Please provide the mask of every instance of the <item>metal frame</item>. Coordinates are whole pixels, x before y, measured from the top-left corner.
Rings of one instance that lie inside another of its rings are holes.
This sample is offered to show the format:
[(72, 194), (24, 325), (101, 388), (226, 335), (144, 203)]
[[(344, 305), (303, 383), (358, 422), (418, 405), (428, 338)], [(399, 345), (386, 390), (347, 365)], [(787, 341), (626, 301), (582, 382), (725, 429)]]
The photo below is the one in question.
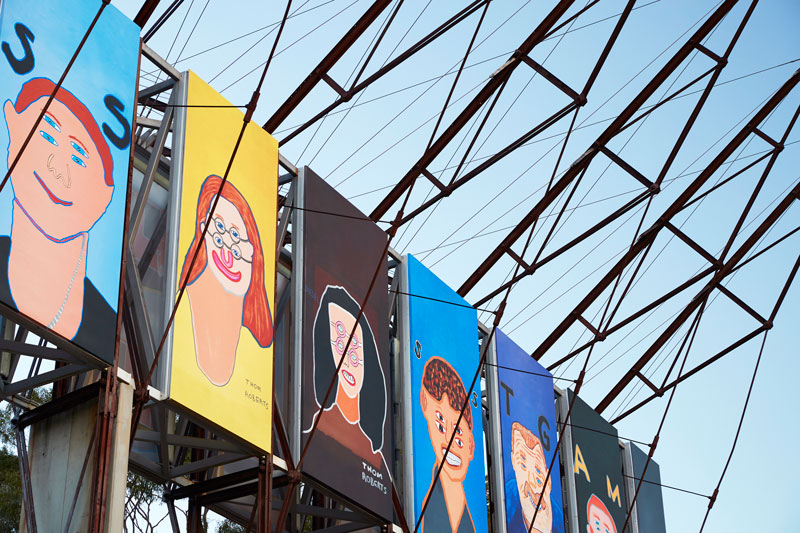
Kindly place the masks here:
[(487, 454), (491, 457), (491, 461), (486, 461), (492, 468), (487, 472), (489, 479), (489, 484), (493, 503), (491, 513), (495, 532), (502, 532), (506, 530), (507, 521), (505, 503), (504, 470), (504, 458), (502, 452), (500, 417), (500, 409), (499, 374), (497, 364), (497, 345), (496, 336), (494, 336), (488, 349), (486, 371), (486, 398), (488, 406), (488, 425), (489, 433), (486, 438), (487, 446)]

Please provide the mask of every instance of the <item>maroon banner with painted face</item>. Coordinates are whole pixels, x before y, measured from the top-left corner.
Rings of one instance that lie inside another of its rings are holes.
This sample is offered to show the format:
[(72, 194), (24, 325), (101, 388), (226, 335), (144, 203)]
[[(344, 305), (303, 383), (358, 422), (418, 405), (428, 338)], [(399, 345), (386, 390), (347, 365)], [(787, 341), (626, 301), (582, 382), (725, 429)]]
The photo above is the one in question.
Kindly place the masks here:
[[(303, 172), (303, 217), (304, 231), (302, 381), (302, 446), (306, 444), (316, 417), (321, 418), (302, 466), (304, 472), (375, 514), (392, 520), (391, 472), (392, 446), (389, 405), (388, 308), (388, 267), (385, 256), (386, 234), (328, 184), (306, 168)], [(381, 270), (360, 319), (356, 320), (378, 264)], [(346, 342), (355, 327), (355, 332), (349, 347)], [(333, 380), (333, 388), (326, 402), (325, 396)], [(343, 357), (343, 361), (338, 374), (335, 369)]]

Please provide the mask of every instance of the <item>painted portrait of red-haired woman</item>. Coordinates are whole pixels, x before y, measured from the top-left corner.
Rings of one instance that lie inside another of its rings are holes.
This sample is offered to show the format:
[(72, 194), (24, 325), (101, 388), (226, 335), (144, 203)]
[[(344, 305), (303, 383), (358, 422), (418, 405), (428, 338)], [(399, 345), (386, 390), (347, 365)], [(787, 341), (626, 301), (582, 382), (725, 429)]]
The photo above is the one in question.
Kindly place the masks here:
[[(260, 347), (265, 348), (272, 344), (273, 326), (264, 273), (264, 256), (256, 222), (247, 200), (232, 183), (226, 182), (222, 188), (219, 200), (212, 214), (211, 207), (222, 183), (221, 176), (209, 175), (203, 183), (198, 197), (194, 235), (181, 269), (180, 286), (186, 285), (186, 291), (190, 304), (197, 365), (210, 382), (218, 386), (226, 385), (233, 374), (236, 361), (236, 352), (243, 327), (248, 329)], [(190, 272), (190, 265), (197, 250), (197, 258)], [(206, 223), (209, 228), (202, 238)]]

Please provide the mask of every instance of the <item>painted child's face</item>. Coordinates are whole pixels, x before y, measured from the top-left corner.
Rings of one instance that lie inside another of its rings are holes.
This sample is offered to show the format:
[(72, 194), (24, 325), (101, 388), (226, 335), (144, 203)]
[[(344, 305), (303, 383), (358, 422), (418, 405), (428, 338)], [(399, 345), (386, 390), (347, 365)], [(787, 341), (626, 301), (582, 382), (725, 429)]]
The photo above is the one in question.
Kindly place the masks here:
[(217, 205), (208, 230), (205, 237), (205, 242), (207, 257), (207, 266), (225, 291), (231, 294), (244, 297), (248, 290), (252, 275), (252, 264), (254, 253), (254, 248), (249, 239), (243, 218), (233, 203), (221, 196)]
[[(105, 183), (103, 162), (87, 130), (80, 121), (63, 103), (54, 99), (18, 162), (11, 179), (16, 199), (36, 225), (46, 234), (55, 239), (63, 239), (89, 230), (105, 211), (111, 199), (114, 187)], [(10, 137), (9, 152), (9, 166), (15, 158), (46, 102), (46, 97), (40, 97), (20, 113), (16, 112), (11, 102), (7, 101), (3, 107)]]
[[(550, 506), (550, 499), (551, 483), (547, 482), (547, 488), (543, 491), (547, 473), (547, 467), (541, 444), (538, 438), (531, 434), (535, 442), (534, 448), (529, 448), (520, 430), (515, 430), (512, 435), (512, 465), (514, 470), (526, 527), (529, 528), (535, 514), (536, 518), (532, 530), (544, 533), (550, 533), (552, 526), (552, 510)], [(542, 494), (538, 513), (536, 513), (537, 503), (540, 499)]]
[[(330, 332), (331, 352), (334, 360), (334, 364), (338, 366), (340, 360), (344, 357), (338, 377), (340, 387), (348, 397), (355, 398), (360, 394), (364, 380), (364, 363), (363, 332), (360, 324), (356, 325), (355, 318), (350, 313), (340, 306), (334, 303), (328, 303), (328, 313), (330, 320)], [(347, 342), (355, 324), (357, 328), (348, 347)]]
[(430, 437), (437, 461), (437, 465), (442, 463), (450, 438), (455, 431), (455, 437), (443, 465), (442, 473), (446, 475), (453, 481), (463, 481), (466, 477), (469, 464), (474, 455), (474, 440), (472, 432), (463, 416), (459, 425), (455, 426), (459, 416), (459, 411), (451, 407), (447, 393), (442, 395), (441, 401), (437, 401), (423, 386), (421, 390), (421, 407), (427, 422)]
[(588, 509), (588, 518), (587, 533), (617, 533), (617, 529), (611, 516), (598, 506), (594, 505), (590, 505)]

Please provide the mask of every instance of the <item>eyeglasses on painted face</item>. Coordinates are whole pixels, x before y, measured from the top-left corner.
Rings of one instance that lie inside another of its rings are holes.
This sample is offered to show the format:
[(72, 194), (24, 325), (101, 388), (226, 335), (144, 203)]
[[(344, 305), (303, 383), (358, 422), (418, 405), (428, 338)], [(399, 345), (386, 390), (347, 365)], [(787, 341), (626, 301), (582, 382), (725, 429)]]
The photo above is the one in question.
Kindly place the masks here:
[[(337, 336), (336, 340), (330, 341), (336, 351), (340, 356), (344, 355), (345, 348), (347, 341), (348, 333), (342, 321), (331, 322), (329, 323), (335, 327)], [(357, 335), (354, 333), (348, 349), (348, 354), (350, 365), (356, 367), (363, 364), (363, 359), (358, 357), (357, 349), (362, 345)]]
[[(234, 259), (241, 260), (248, 263), (252, 263), (252, 259), (247, 259), (243, 257), (239, 242), (249, 242), (249, 240), (240, 236), (239, 229), (234, 226), (227, 228), (221, 218), (215, 217), (212, 222), (214, 231), (211, 236), (216, 247), (220, 249), (224, 247), (229, 249)], [(222, 237), (226, 233), (229, 235), (233, 244), (228, 245)]]

